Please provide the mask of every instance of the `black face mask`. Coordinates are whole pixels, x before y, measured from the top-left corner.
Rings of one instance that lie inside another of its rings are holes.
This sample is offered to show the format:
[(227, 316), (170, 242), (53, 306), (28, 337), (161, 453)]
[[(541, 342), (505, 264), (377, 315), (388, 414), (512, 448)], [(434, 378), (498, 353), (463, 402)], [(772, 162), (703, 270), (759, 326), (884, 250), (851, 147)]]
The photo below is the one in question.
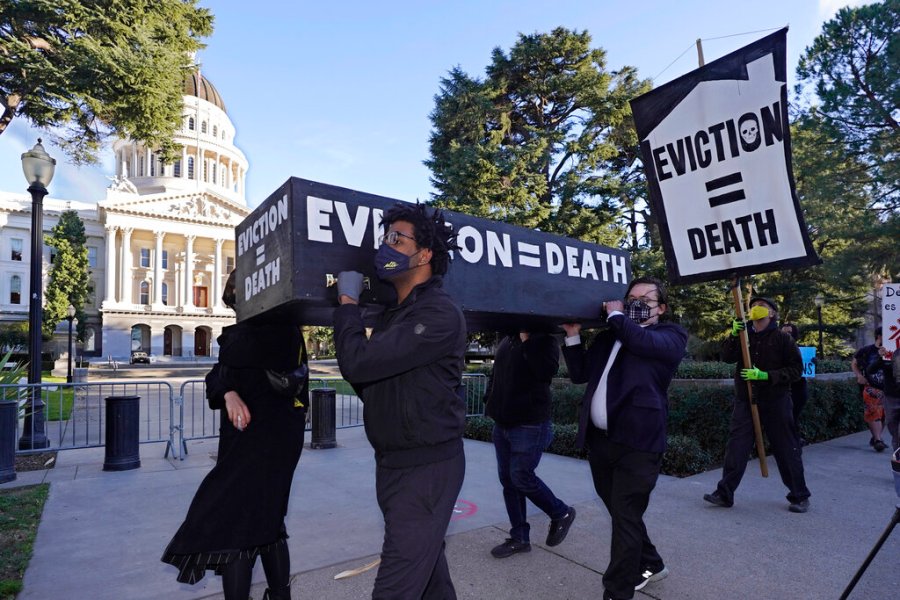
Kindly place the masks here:
[(629, 318), (639, 324), (642, 324), (651, 318), (651, 307), (646, 303), (638, 299), (633, 299), (626, 301), (623, 313)]

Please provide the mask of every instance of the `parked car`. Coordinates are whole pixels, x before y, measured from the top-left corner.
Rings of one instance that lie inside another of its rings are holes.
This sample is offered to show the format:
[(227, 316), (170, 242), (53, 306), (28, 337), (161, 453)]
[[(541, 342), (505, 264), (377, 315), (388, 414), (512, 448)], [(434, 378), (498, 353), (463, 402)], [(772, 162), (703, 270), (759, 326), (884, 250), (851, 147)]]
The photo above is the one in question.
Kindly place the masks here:
[(141, 351), (132, 351), (131, 356), (130, 363), (133, 364), (143, 363), (146, 364), (150, 364), (150, 358), (147, 352)]

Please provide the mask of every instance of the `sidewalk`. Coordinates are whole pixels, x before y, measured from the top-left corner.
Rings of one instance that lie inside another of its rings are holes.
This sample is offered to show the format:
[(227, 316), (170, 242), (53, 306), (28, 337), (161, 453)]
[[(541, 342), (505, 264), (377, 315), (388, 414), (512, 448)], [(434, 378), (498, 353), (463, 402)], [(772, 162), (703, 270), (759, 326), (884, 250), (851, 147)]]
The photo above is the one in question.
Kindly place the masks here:
[[(769, 459), (770, 478), (761, 479), (757, 462), (751, 462), (731, 510), (705, 504), (701, 495), (714, 489), (720, 470), (682, 479), (661, 477), (646, 516), (647, 527), (670, 571), (668, 579), (649, 585), (634, 597), (695, 600), (733, 598), (812, 600), (838, 598), (893, 516), (898, 499), (894, 491), (888, 453), (876, 454), (868, 445), (867, 431), (805, 448), (804, 461), (812, 505), (809, 514), (790, 514), (774, 460)], [(175, 582), (176, 569), (158, 561), (163, 549), (179, 525), (199, 482), (212, 465), (216, 439), (193, 442), (184, 461), (163, 459), (164, 443), (141, 446), (142, 468), (123, 472), (103, 472), (103, 448), (59, 452), (56, 469), (18, 474), (18, 479), (0, 488), (47, 481), (53, 482), (19, 600), (69, 598), (114, 599), (170, 599), (221, 598), (219, 578), (210, 575), (194, 587)], [(548, 519), (532, 507), (532, 552), (497, 561), (488, 554), (492, 546), (503, 541), (508, 527), (491, 444), (466, 440), (467, 473), (456, 515), (448, 531), (447, 554), (460, 600), (544, 599), (551, 600), (600, 598), (602, 572), (609, 558), (610, 519), (592, 490), (587, 462), (547, 454), (538, 472), (562, 500), (578, 507), (578, 517), (564, 544), (551, 549), (543, 545)], [(342, 570), (363, 566), (378, 558), (383, 526), (374, 496), (374, 460), (362, 428), (338, 430), (338, 449), (304, 451), (296, 473), (287, 524), (294, 576), (294, 599), (355, 600), (370, 597), (375, 569), (343, 581), (332, 578)], [(900, 579), (900, 531), (894, 531), (850, 597), (874, 600), (896, 598)], [(257, 563), (252, 598), (262, 598), (264, 575)]]

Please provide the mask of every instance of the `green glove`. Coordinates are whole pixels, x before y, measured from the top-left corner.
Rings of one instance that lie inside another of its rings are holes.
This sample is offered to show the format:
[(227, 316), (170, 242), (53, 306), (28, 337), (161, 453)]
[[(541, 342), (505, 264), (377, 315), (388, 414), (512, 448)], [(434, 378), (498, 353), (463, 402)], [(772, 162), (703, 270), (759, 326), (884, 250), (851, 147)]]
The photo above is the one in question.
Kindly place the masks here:
[(732, 328), (731, 335), (735, 337), (739, 336), (740, 332), (746, 327), (743, 321), (736, 319), (734, 319), (732, 323)]
[(741, 375), (744, 380), (751, 381), (768, 381), (768, 372), (762, 371), (755, 367), (748, 369), (741, 369)]

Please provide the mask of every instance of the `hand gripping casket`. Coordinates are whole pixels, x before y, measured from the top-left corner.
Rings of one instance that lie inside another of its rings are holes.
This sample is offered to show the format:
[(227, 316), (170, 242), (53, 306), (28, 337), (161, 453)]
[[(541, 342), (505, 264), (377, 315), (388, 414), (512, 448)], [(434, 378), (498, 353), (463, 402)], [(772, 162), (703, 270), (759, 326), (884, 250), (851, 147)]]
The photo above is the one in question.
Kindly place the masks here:
[[(238, 318), (275, 318), (302, 325), (330, 325), (337, 298), (335, 279), (340, 271), (360, 271), (370, 284), (360, 297), (367, 316), (373, 317), (393, 300), (393, 287), (376, 279), (373, 260), (381, 234), (381, 215), (398, 200), (291, 177), (236, 228), (236, 286)], [(455, 252), (443, 285), (463, 309), (470, 331), (496, 331), (521, 329), (553, 331), (563, 322), (600, 323), (600, 302), (623, 297), (632, 270), (627, 252), (445, 210), (445, 218), (457, 232), (460, 249)]]

